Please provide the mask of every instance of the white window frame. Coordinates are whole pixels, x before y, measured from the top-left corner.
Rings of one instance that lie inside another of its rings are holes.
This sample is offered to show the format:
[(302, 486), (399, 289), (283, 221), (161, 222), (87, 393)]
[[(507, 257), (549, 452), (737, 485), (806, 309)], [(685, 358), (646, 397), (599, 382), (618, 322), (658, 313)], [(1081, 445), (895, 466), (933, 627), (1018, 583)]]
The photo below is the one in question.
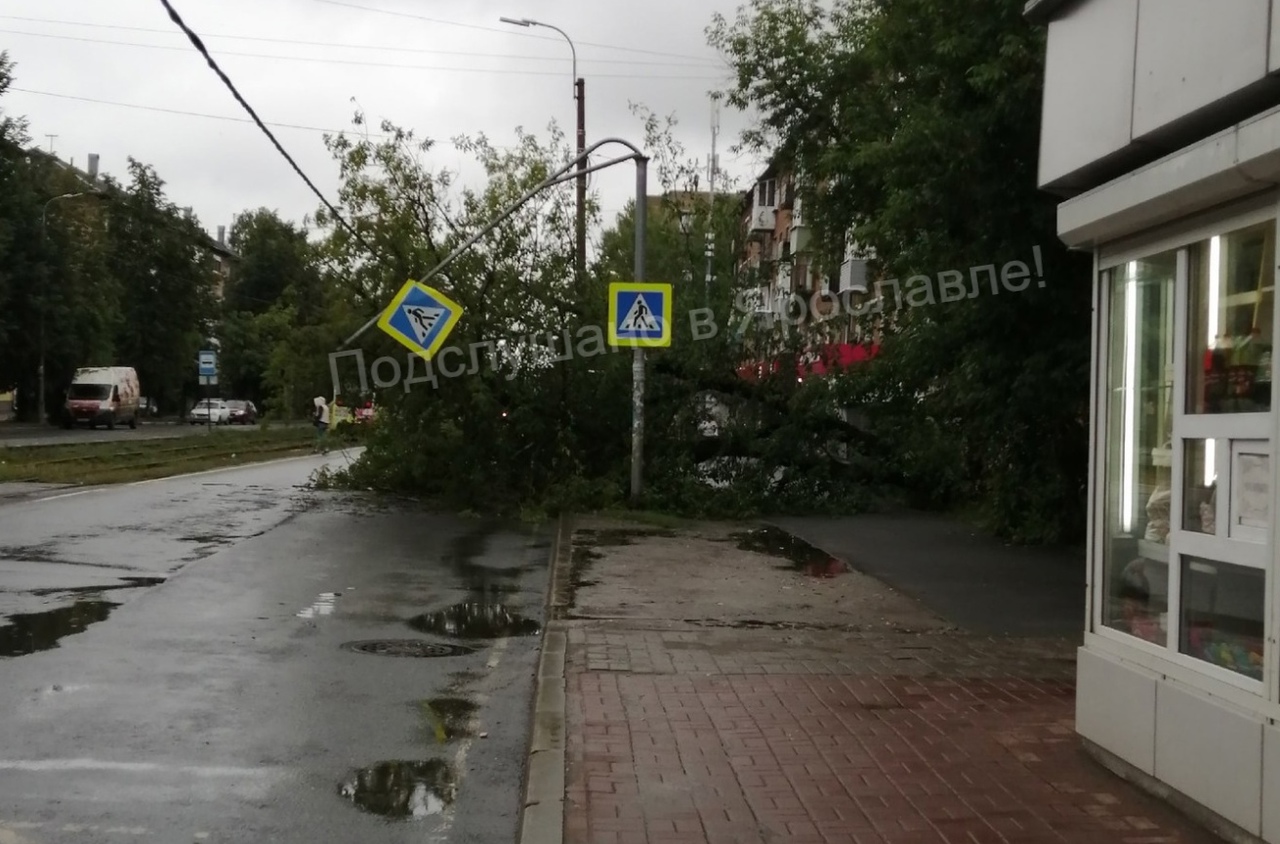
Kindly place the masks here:
[[(1277, 488), (1276, 442), (1280, 442), (1280, 396), (1273, 396), (1271, 412), (1191, 414), (1187, 411), (1190, 248), (1212, 237), (1269, 221), (1276, 227), (1275, 241), (1280, 252), (1280, 193), (1270, 191), (1124, 241), (1099, 247), (1094, 253), (1092, 402), (1090, 414), (1089, 527), (1085, 645), (1217, 696), (1250, 711), (1280, 720), (1280, 570), (1276, 560)], [(1104, 275), (1113, 268), (1176, 250), (1177, 264), (1174, 288), (1174, 361), (1170, 531), (1167, 539), (1169, 576), (1167, 640), (1163, 647), (1103, 625), (1104, 566), (1110, 520), (1107, 506), (1110, 411), (1109, 397), (1112, 287), (1103, 285)], [(1200, 557), (1226, 564), (1263, 569), (1268, 574), (1264, 602), (1264, 668), (1261, 682), (1180, 652), (1182, 557)], [(1270, 524), (1262, 543), (1257, 535), (1228, 538), (1232, 478), (1230, 474), (1232, 441), (1250, 441), (1251, 450), (1260, 440), (1271, 457)], [(1215, 536), (1183, 530), (1184, 442), (1190, 439), (1214, 439), (1220, 480)], [(1274, 302), (1272, 376), (1274, 385), (1280, 348), (1280, 300)]]

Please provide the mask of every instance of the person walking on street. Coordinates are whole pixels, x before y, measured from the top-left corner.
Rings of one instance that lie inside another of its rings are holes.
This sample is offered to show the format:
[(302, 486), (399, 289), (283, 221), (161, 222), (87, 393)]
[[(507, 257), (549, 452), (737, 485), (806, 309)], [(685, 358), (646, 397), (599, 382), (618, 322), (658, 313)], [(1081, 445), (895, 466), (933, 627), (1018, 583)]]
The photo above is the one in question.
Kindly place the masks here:
[(330, 420), (330, 410), (327, 402), (321, 395), (314, 398), (313, 420), (317, 430), (317, 434), (313, 452), (318, 453), (322, 452), (327, 453), (327, 444), (325, 437)]

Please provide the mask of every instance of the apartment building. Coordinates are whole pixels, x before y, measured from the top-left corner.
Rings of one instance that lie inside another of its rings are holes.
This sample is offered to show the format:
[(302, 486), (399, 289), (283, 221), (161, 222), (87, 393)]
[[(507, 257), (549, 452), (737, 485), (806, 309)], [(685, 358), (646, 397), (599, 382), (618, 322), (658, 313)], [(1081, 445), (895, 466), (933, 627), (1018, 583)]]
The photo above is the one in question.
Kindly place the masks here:
[(205, 244), (206, 259), (215, 276), (215, 294), (220, 302), (223, 298), (225, 289), (232, 279), (234, 266), (240, 257), (228, 246), (226, 239), (226, 226), (217, 226), (217, 238)]
[[(203, 253), (205, 260), (215, 276), (215, 289), (217, 297), (221, 299), (225, 288), (232, 276), (234, 265), (240, 258), (226, 243), (226, 226), (218, 226), (216, 239), (201, 231), (195, 247)], [(79, 169), (73, 161), (65, 161), (50, 152), (34, 147), (27, 151), (31, 156), (41, 158), (73, 178), (80, 190), (104, 193), (109, 198), (112, 190), (118, 190), (99, 174), (100, 157), (96, 154), (88, 154), (86, 169)], [(183, 209), (185, 217), (192, 218), (192, 208)]]
[[(795, 172), (774, 160), (741, 198), (741, 237), (737, 272), (744, 302), (762, 318), (795, 329), (804, 335), (809, 349), (800, 376), (823, 373), (873, 356), (879, 349), (880, 323), (854, 317), (855, 309), (864, 309), (873, 292), (868, 277), (868, 256), (859, 248), (851, 233), (846, 237), (843, 257), (838, 266), (827, 266), (815, 242), (812, 222), (806, 218)], [(743, 373), (760, 372), (770, 364), (756, 363), (744, 365)]]

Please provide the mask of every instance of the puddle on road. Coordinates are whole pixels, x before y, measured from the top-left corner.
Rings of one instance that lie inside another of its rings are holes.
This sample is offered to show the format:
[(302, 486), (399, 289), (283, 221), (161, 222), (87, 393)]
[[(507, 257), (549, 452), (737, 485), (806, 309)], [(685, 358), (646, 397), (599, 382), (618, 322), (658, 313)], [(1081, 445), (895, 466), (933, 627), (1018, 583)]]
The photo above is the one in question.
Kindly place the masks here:
[(24, 562), (41, 562), (56, 563), (62, 561), (51, 543), (37, 545), (13, 546), (0, 546), (0, 558)]
[(821, 578), (830, 578), (850, 571), (845, 563), (799, 538), (778, 528), (770, 526), (742, 533), (732, 534), (731, 538), (736, 541), (739, 549), (782, 558), (788, 561), (788, 565), (779, 567), (798, 572), (810, 577)]
[(472, 717), (478, 708), (477, 704), (464, 698), (448, 697), (439, 697), (418, 702), (419, 707), (427, 733), (436, 743), (443, 744), (453, 740), (472, 736), (473, 732), (471, 727)]
[(408, 625), (417, 631), (465, 639), (489, 639), (537, 635), (542, 628), (539, 622), (514, 612), (506, 604), (467, 602), (453, 605), (441, 611), (420, 615), (409, 620)]
[(508, 532), (500, 521), (486, 520), (467, 532), (452, 538), (445, 548), (442, 561), (470, 588), (477, 591), (487, 588), (491, 584), (504, 591), (513, 579), (546, 566), (538, 562), (512, 567), (485, 565), (486, 559), (501, 559), (502, 551), (491, 548), (491, 540)]
[(40, 612), (14, 615), (8, 618), (8, 623), (0, 627), (0, 657), (14, 657), (51, 649), (57, 647), (59, 639), (82, 632), (91, 624), (105, 620), (119, 604), (102, 600), (80, 600), (71, 605)]
[(339, 794), (363, 811), (394, 819), (418, 819), (442, 813), (455, 799), (456, 777), (451, 765), (443, 760), (434, 759), (423, 761), (384, 761), (360, 770), (339, 786)]
[(180, 537), (180, 541), (188, 542), (207, 545), (220, 545), (233, 544), (238, 537), (232, 536), (225, 534), (193, 534)]

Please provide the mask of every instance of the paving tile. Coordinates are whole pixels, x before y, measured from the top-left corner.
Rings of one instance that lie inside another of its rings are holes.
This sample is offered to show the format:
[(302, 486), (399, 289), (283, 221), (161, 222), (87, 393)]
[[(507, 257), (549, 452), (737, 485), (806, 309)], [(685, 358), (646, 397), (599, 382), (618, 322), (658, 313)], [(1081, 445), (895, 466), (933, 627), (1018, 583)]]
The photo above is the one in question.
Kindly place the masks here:
[(705, 628), (651, 629), (655, 622), (619, 619), (566, 622), (567, 749), (565, 839), (568, 844), (864, 844), (1211, 844), (1213, 836), (1102, 769), (1081, 753), (1074, 731), (1074, 643), (1058, 640), (1019, 640), (957, 634), (843, 633), (800, 641), (788, 631)]

